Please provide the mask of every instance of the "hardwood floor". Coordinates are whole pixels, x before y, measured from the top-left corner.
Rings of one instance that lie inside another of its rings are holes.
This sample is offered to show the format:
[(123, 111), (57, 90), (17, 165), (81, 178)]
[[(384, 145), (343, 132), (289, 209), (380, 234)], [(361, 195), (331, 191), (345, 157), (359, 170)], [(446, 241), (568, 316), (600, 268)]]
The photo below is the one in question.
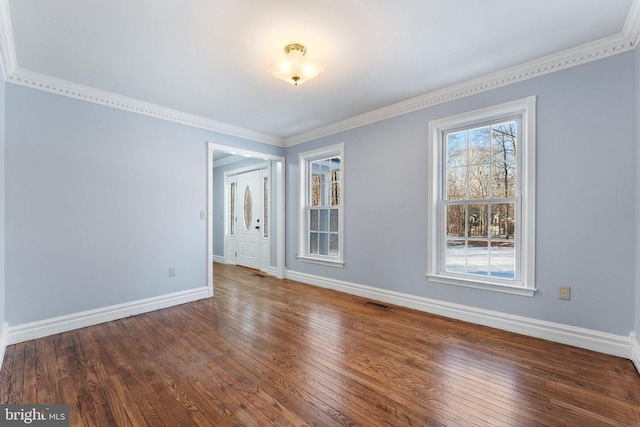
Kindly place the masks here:
[(401, 426), (640, 426), (640, 376), (627, 360), (393, 306), (388, 310), (366, 304), (364, 299), (289, 281), (257, 276), (252, 270), (215, 264), (216, 297), (15, 345), (8, 346), (0, 377), (0, 403), (70, 403), (71, 425), (128, 426), (322, 425)]

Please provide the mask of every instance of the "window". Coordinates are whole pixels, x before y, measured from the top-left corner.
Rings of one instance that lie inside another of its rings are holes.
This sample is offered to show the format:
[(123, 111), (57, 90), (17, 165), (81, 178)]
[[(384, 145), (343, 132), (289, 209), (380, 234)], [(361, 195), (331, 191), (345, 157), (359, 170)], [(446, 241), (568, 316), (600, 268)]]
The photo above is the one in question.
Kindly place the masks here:
[(233, 236), (235, 233), (235, 226), (236, 220), (235, 205), (236, 183), (230, 183), (230, 201), (229, 208), (230, 206), (229, 219), (230, 217), (229, 226), (229, 234)]
[(344, 263), (343, 258), (343, 157), (343, 144), (333, 146), (300, 154), (299, 160), (300, 168), (300, 202), (299, 231), (299, 247), (298, 260), (341, 267)]
[(525, 99), (435, 121), (429, 122), (429, 167), (429, 243), (428, 276), (431, 281), (530, 296), (534, 295), (535, 165), (535, 96)]
[(269, 235), (269, 208), (270, 210), (269, 201), (269, 195), (270, 191), (269, 184), (269, 180), (267, 176), (263, 176), (263, 181), (263, 237), (268, 239)]

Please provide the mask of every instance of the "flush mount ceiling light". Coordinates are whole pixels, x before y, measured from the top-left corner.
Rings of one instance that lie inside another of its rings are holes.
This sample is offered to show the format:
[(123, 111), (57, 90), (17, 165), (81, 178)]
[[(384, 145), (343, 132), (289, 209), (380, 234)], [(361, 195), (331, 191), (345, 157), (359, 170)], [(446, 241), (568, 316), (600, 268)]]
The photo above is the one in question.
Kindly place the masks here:
[(297, 86), (312, 78), (316, 77), (324, 69), (308, 60), (305, 55), (307, 50), (305, 46), (297, 43), (292, 43), (284, 47), (285, 56), (280, 60), (271, 65), (267, 70), (276, 77), (293, 84)]

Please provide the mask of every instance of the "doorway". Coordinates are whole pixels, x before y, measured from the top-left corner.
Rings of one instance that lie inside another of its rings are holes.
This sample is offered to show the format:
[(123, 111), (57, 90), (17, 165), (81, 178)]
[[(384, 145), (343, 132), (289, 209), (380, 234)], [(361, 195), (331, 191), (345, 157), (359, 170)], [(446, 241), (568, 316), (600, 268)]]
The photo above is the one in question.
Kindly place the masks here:
[[(217, 240), (225, 233), (223, 229), (214, 228), (214, 155), (224, 153), (245, 158), (259, 159), (269, 165), (268, 179), (270, 188), (269, 201), (271, 216), (268, 227), (271, 244), (265, 250), (270, 255), (266, 267), (268, 273), (282, 279), (285, 274), (285, 161), (284, 157), (230, 147), (208, 142), (207, 148), (207, 278), (210, 297), (214, 295), (213, 277), (215, 269), (214, 260), (214, 233)], [(264, 232), (265, 222), (263, 214), (256, 212), (251, 212), (251, 226), (257, 232)], [(222, 214), (222, 200), (227, 199), (227, 195), (222, 196), (218, 194), (215, 198), (216, 202), (216, 221)], [(242, 224), (244, 212), (238, 215), (238, 229), (247, 228)], [(215, 258), (216, 262), (228, 262), (225, 257), (216, 255)], [(252, 200), (252, 211), (254, 210), (255, 192), (250, 188)], [(244, 200), (245, 194), (237, 192), (236, 196)], [(227, 193), (229, 186), (217, 191)], [(259, 229), (254, 228), (258, 225), (256, 219), (260, 219)], [(264, 181), (259, 180), (258, 186), (263, 185)]]
[(239, 265), (263, 271), (268, 273), (269, 267), (270, 240), (269, 219), (269, 167), (248, 171), (235, 170), (225, 173), (225, 186), (227, 190), (225, 198), (224, 216), (225, 232), (224, 256), (226, 263)]

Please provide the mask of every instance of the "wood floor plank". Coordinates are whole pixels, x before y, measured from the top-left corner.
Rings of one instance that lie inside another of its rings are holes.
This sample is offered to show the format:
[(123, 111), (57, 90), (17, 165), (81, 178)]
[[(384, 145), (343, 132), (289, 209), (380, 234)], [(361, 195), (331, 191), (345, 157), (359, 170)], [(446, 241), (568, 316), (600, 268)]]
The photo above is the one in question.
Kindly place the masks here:
[(37, 366), (36, 360), (35, 341), (25, 341), (24, 364), (24, 383), (22, 388), (23, 392), (23, 398), (25, 401), (36, 402), (36, 364)]
[(379, 426), (640, 426), (640, 378), (631, 361), (395, 306), (385, 311), (366, 304), (368, 300), (330, 290), (254, 274), (255, 270), (216, 264), (214, 270), (216, 297), (7, 347), (0, 377), (0, 403), (69, 403), (72, 426), (325, 426), (348, 425)]
[(11, 376), (10, 380), (9, 397), (9, 401), (24, 401), (23, 391), (25, 372), (25, 353), (26, 343), (18, 343), (15, 347), (15, 351), (13, 361), (13, 369), (15, 374)]
[(17, 345), (12, 345), (8, 346), (5, 352), (2, 368), (0, 371), (0, 402), (10, 402), (10, 389), (12, 377), (17, 375), (14, 371), (14, 358), (15, 352)]
[(50, 372), (47, 366), (47, 361), (50, 357), (49, 351), (50, 347), (45, 344), (45, 340), (35, 340), (35, 362), (36, 384), (35, 390), (36, 392), (36, 398), (35, 402), (39, 404), (46, 404), (51, 402), (50, 383)]
[(95, 422), (99, 425), (115, 425), (115, 421), (104, 393), (104, 389), (101, 385), (98, 373), (99, 365), (99, 360), (92, 356), (90, 349), (92, 345), (87, 329), (84, 329), (68, 335), (67, 347), (73, 349), (77, 355), (78, 361), (78, 365), (77, 369), (80, 374), (76, 381), (82, 380), (85, 383), (78, 386), (86, 389), (92, 401), (91, 403), (95, 412)]
[[(63, 338), (64, 334), (59, 334), (52, 337), (51, 344), (53, 346), (52, 356), (54, 364), (54, 378), (56, 378), (59, 386), (58, 390), (60, 394), (58, 397), (60, 402), (69, 405), (69, 415), (70, 423), (74, 425), (86, 425), (80, 412), (80, 407), (78, 400), (71, 373), (68, 368), (68, 359), (66, 353), (66, 349), (63, 343)], [(28, 401), (21, 400), (20, 403), (32, 403)]]

